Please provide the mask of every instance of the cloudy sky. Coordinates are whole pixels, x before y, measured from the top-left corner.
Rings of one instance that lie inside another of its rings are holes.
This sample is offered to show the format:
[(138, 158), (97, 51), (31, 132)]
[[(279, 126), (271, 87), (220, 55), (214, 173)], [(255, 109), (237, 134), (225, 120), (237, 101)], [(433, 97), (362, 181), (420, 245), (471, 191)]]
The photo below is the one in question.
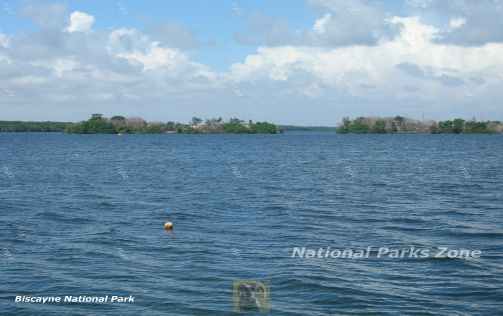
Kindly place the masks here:
[(192, 116), (213, 117), (217, 116), (272, 121), (277, 123), (311, 125), (334, 125), (344, 116), (399, 114), (415, 118), (438, 119), (456, 117), (503, 120), (503, 0), (406, 0), (402, 1), (342, 0), (258, 0), (213, 1), (207, 0), (161, 1), (70, 1), (56, 2), (0, 1), (0, 120), (55, 120), (76, 121), (85, 119), (92, 113), (119, 114), (163, 121), (169, 120), (188, 121)]

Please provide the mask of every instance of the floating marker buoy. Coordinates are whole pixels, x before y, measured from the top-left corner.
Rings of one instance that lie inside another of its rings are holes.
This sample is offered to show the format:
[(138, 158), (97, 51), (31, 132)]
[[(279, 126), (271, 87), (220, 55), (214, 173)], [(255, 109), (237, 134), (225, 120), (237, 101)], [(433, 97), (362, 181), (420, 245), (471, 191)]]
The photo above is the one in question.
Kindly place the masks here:
[(171, 222), (166, 222), (164, 225), (164, 229), (168, 231), (173, 229), (173, 223)]

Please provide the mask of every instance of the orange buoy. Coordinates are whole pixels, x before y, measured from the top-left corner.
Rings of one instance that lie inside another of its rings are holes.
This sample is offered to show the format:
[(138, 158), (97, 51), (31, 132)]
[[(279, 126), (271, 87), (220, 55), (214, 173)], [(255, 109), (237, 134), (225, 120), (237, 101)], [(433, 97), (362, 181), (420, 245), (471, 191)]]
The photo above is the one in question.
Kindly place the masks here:
[(164, 229), (168, 231), (173, 229), (173, 223), (171, 222), (166, 222), (164, 225)]

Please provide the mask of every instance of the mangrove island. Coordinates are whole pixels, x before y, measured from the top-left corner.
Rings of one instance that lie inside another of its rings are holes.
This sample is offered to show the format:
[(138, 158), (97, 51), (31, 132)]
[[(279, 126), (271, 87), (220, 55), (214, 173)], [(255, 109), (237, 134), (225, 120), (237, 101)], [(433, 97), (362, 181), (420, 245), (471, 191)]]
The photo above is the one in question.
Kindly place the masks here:
[(336, 129), (337, 133), (345, 134), (352, 133), (372, 133), (376, 134), (399, 133), (420, 133), (441, 134), (445, 133), (464, 134), (468, 134), (481, 133), (485, 134), (496, 133), (503, 133), (503, 123), (499, 121), (478, 121), (474, 119), (468, 121), (459, 118), (451, 120), (441, 121), (424, 121), (416, 120), (399, 116), (393, 117), (359, 117), (354, 119), (344, 118)]
[(237, 118), (232, 118), (226, 121), (221, 118), (203, 120), (203, 119), (193, 116), (192, 121), (186, 124), (171, 121), (167, 122), (148, 122), (139, 117), (134, 117), (114, 116), (110, 118), (106, 118), (101, 114), (93, 114), (88, 120), (76, 123), (66, 122), (34, 122), (12, 121), (0, 121), (0, 132), (61, 132), (79, 134), (153, 134), (172, 133), (195, 134), (223, 133), (242, 134), (275, 134), (281, 132), (279, 128), (274, 124), (267, 122), (262, 122), (244, 121)]

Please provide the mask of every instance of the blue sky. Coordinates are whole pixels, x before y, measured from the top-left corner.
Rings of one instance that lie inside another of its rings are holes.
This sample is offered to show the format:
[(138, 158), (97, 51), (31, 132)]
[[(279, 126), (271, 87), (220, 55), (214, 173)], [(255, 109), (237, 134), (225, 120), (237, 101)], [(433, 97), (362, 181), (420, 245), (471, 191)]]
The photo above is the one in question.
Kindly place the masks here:
[(503, 0), (465, 1), (414, 0), (394, 1), (352, 0), (201, 1), (93, 1), (2, 1), (0, 5), (0, 119), (30, 119), (81, 120), (95, 112), (141, 116), (151, 120), (188, 120), (194, 115), (207, 117), (218, 116), (309, 125), (335, 125), (343, 116), (398, 114), (415, 118), (441, 119), (451, 117), (503, 119), (503, 108), (494, 101), (501, 98), (503, 59)]
[[(300, 29), (309, 27), (316, 15), (303, 0), (287, 0), (268, 1), (264, 0), (230, 1), (215, 1), (203, 0), (181, 1), (137, 1), (131, 0), (111, 1), (83, 0), (77, 1), (45, 2), (46, 3), (60, 3), (65, 5), (69, 12), (76, 11), (86, 12), (96, 17), (95, 28), (104, 30), (118, 28), (126, 26), (145, 31), (162, 23), (175, 23), (189, 29), (202, 42), (206, 44), (204, 48), (191, 52), (196, 60), (212, 66), (223, 71), (232, 63), (241, 61), (245, 56), (254, 52), (256, 47), (249, 45), (242, 45), (235, 42), (234, 33), (246, 30), (247, 16), (255, 14), (262, 14), (287, 20), (290, 26)], [(36, 29), (36, 25), (29, 19), (23, 18), (19, 11), (29, 2), (23, 1), (4, 1), (2, 5), (0, 30), (13, 34), (18, 32)]]

